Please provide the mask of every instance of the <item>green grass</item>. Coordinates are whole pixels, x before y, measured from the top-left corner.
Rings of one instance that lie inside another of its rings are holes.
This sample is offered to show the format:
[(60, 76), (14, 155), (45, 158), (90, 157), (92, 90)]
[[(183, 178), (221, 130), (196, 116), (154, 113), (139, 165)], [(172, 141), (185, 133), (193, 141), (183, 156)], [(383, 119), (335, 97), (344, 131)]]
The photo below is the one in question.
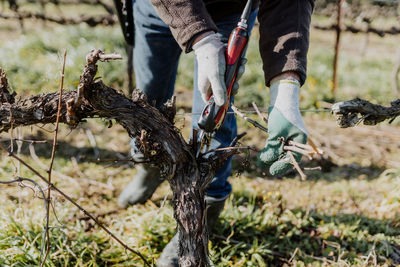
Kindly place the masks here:
[[(397, 97), (391, 85), (391, 73), (394, 66), (393, 59), (397, 52), (396, 46), (393, 42), (397, 38), (377, 39), (380, 37), (370, 36), (370, 43), (367, 47), (366, 54), (362, 55), (360, 50), (364, 36), (361, 34), (353, 35), (345, 33), (341, 41), (342, 47), (339, 58), (339, 87), (335, 98), (339, 100), (346, 100), (356, 97), (360, 97), (378, 103), (388, 103)], [(334, 43), (333, 34), (322, 33), (311, 37), (312, 42), (310, 46), (308, 74), (308, 80), (304, 87), (303, 93), (303, 97), (305, 105), (318, 105), (318, 101), (322, 101), (334, 98), (331, 92), (332, 74), (333, 45)], [(386, 53), (379, 51), (383, 49), (387, 49)]]
[[(369, 262), (376, 260), (381, 264), (392, 265), (391, 254), (400, 248), (400, 231), (398, 218), (374, 218), (375, 207), (364, 207), (364, 203), (371, 202), (368, 195), (360, 196), (358, 200), (362, 215), (354, 213), (339, 213), (325, 209), (325, 205), (337, 206), (334, 201), (340, 199), (341, 192), (335, 192), (339, 188), (344, 191), (348, 187), (360, 186), (361, 182), (348, 185), (341, 181), (336, 184), (327, 184), (322, 180), (313, 180), (301, 183), (298, 179), (277, 181), (275, 185), (286, 186), (291, 185), (298, 190), (305, 191), (312, 183), (313, 191), (322, 190), (329, 199), (315, 199), (310, 201), (307, 206), (303, 199), (294, 204), (290, 197), (297, 190), (287, 191), (270, 190), (262, 181), (242, 177), (233, 179), (234, 191), (227, 204), (210, 242), (211, 257), (216, 266), (256, 266), (279, 265), (293, 257), (292, 263), (301, 264), (311, 263), (315, 266), (320, 266), (324, 262), (348, 263), (353, 266), (363, 266), (369, 254), (374, 253)], [(47, 266), (141, 266), (140, 261), (108, 238), (106, 234), (96, 227), (91, 230), (91, 222), (82, 219), (76, 220), (79, 213), (67, 203), (58, 203), (62, 210), (58, 216), (64, 219), (61, 227), (53, 217), (51, 260)], [(102, 218), (112, 230), (151, 259), (156, 258), (174, 233), (175, 225), (172, 215), (172, 208), (168, 202), (161, 208), (153, 203), (131, 208)], [(34, 215), (34, 210), (21, 211), (13, 216), (5, 215), (1, 216), (0, 243), (0, 263), (7, 265), (25, 266), (27, 264), (37, 265), (40, 258), (40, 246), (42, 239), (42, 225), (41, 214)], [(399, 177), (390, 173), (377, 178), (370, 186), (388, 183), (400, 185)], [(389, 190), (385, 192), (376, 192), (374, 199), (381, 198), (381, 203), (390, 198), (384, 194), (398, 194)], [(40, 211), (40, 201), (36, 201), (30, 207)], [(10, 211), (19, 205), (15, 201), (8, 204)], [(112, 198), (104, 207), (114, 206)], [(351, 200), (343, 197), (344, 205), (348, 205)], [(385, 207), (388, 213), (397, 207)], [(318, 204), (313, 208), (309, 207), (314, 201)], [(398, 197), (394, 201), (399, 205)], [(243, 190), (244, 186), (251, 189)]]
[[(85, 63), (85, 57), (91, 49), (99, 48), (106, 52), (114, 52), (124, 54), (124, 42), (118, 28), (108, 28), (104, 27), (90, 28), (84, 25), (74, 26), (57, 27), (51, 31), (30, 32), (15, 39), (3, 42), (0, 51), (1, 59), (0, 64), (7, 72), (11, 86), (20, 93), (25, 92), (35, 93), (56, 91), (59, 86), (63, 50), (67, 50), (67, 54), (65, 82), (66, 88), (71, 89), (76, 88), (79, 82), (79, 77)], [(98, 75), (104, 79), (109, 84), (118, 88), (122, 87), (124, 80), (124, 64), (120, 62), (111, 62), (103, 65)]]
[[(309, 178), (304, 182), (294, 175), (280, 179), (267, 177), (254, 167), (253, 156), (249, 166), (243, 168), (244, 159), (235, 159), (235, 173), (232, 178), (233, 193), (228, 200), (209, 244), (211, 258), (216, 266), (279, 266), (285, 264), (292, 266), (373, 266), (375, 260), (379, 266), (392, 266), (399, 263), (400, 251), (400, 170), (396, 161), (398, 157), (399, 139), (385, 136), (383, 132), (395, 135), (399, 127), (385, 125), (378, 127), (337, 130), (332, 119), (328, 114), (308, 114), (305, 122), (324, 150), (339, 157), (338, 166), (327, 172), (307, 172)], [(101, 158), (128, 157), (129, 139), (120, 125), (107, 129), (101, 120), (91, 120), (74, 130), (61, 125), (60, 140), (54, 167), (54, 182), (80, 204), (99, 217), (102, 222), (129, 245), (142, 253), (151, 262), (156, 262), (163, 248), (174, 234), (176, 226), (170, 201), (171, 194), (165, 182), (149, 202), (126, 209), (117, 209), (116, 200), (119, 193), (135, 174), (135, 169), (129, 164), (94, 163), (87, 159), (95, 159), (94, 148), (85, 132), (88, 128), (95, 137), (97, 149)], [(64, 49), (68, 50), (65, 87), (70, 90), (76, 88), (86, 55), (91, 49), (102, 48), (106, 52), (117, 52), (125, 55), (122, 36), (118, 27), (93, 29), (83, 25), (63, 27), (35, 24), (36, 30), (5, 39), (0, 44), (0, 64), (7, 72), (12, 88), (22, 95), (56, 91), (60, 80), (61, 54)], [(46, 266), (144, 266), (138, 257), (126, 251), (59, 195), (53, 194), (55, 208), (59, 221), (51, 214), (51, 254)], [(36, 198), (31, 189), (14, 186), (0, 186), (0, 266), (38, 266), (40, 259), (44, 220), (43, 200)], [(372, 37), (366, 55), (362, 56), (358, 50), (362, 42), (359, 37), (345, 34), (339, 65), (340, 81), (337, 99), (343, 100), (358, 96), (386, 104), (396, 97), (390, 88), (391, 61), (398, 45), (398, 36), (382, 39)], [(309, 58), (309, 79), (301, 91), (302, 107), (318, 107), (322, 102), (333, 98), (330, 92), (333, 33), (312, 31)], [(249, 61), (236, 102), (239, 107), (247, 107), (255, 100), (260, 107), (268, 106), (268, 91), (264, 85), (261, 59), (258, 50), (258, 34), (254, 31), (247, 55)], [(119, 89), (124, 89), (125, 62), (99, 63), (99, 75), (107, 84)], [(34, 144), (38, 160), (32, 159), (27, 143), (21, 147), (20, 156), (44, 175), (50, 160), (50, 144)], [(176, 87), (179, 94), (190, 95), (192, 86), (193, 54), (182, 55)], [(37, 180), (34, 174), (0, 152), (0, 178), (6, 180), (18, 175)], [(239, 131), (249, 131), (243, 143), (262, 147), (266, 137), (239, 119)], [(53, 135), (37, 127), (29, 127), (14, 131), (13, 136), (51, 140)], [(188, 122), (178, 117), (177, 124), (188, 137)], [(18, 31), (18, 26), (1, 27), (0, 36), (6, 36), (13, 27)], [(189, 108), (190, 102), (178, 98), (179, 108)], [(380, 134), (362, 133), (362, 129), (372, 129)], [(2, 134), (1, 139), (9, 139), (11, 134)], [(377, 160), (379, 150), (384, 159)]]

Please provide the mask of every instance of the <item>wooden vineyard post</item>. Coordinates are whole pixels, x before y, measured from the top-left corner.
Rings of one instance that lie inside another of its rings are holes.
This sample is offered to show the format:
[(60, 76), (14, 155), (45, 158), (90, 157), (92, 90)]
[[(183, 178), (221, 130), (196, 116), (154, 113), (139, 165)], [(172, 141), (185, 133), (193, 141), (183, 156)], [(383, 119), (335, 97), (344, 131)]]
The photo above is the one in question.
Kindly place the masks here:
[(336, 35), (335, 50), (333, 64), (333, 70), (332, 85), (331, 92), (334, 99), (335, 97), (338, 85), (338, 61), (340, 45), (341, 31), (342, 29), (343, 5), (345, 2), (345, 0), (337, 0), (337, 14)]

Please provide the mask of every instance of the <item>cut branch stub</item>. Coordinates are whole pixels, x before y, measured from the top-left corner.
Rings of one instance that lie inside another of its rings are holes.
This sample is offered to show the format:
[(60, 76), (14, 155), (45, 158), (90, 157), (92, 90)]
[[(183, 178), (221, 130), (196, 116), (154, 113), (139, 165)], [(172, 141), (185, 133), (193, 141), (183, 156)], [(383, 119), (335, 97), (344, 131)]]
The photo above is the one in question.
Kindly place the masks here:
[(400, 98), (392, 102), (390, 107), (380, 106), (382, 105), (373, 104), (365, 100), (358, 98), (352, 100), (341, 102), (335, 103), (332, 107), (332, 112), (336, 117), (338, 125), (343, 128), (352, 127), (357, 126), (361, 121), (365, 125), (375, 125), (387, 119), (392, 120), (400, 115)]
[(14, 91), (11, 95), (9, 92), (8, 87), (8, 82), (5, 71), (0, 68), (0, 105), (4, 103), (8, 103), (13, 104), (15, 101), (15, 97), (16, 93)]
[(99, 49), (95, 49), (90, 52), (86, 57), (86, 64), (83, 72), (80, 78), (80, 82), (77, 89), (78, 93), (73, 105), (72, 109), (76, 108), (81, 104), (83, 97), (85, 87), (90, 86), (92, 83), (97, 73), (98, 67), (96, 63), (100, 60), (104, 61), (109, 60), (113, 60), (122, 59), (121, 55), (115, 54), (105, 54)]

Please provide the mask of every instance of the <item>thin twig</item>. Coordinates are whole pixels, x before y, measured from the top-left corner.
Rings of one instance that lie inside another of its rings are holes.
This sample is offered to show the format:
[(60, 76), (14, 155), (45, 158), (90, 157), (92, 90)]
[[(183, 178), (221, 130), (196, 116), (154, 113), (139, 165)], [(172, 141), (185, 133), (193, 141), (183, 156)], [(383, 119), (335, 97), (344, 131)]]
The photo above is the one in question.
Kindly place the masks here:
[[(36, 144), (50, 144), (50, 142), (45, 140), (30, 140), (15, 138), (11, 139), (14, 141), (18, 141), (27, 143)], [(8, 139), (0, 139), (0, 142), (8, 141)]]
[(291, 258), (289, 260), (290, 264), (292, 262), (296, 255), (299, 250), (299, 249), (297, 246), (294, 252), (293, 251)]
[(148, 163), (151, 161), (149, 160), (147, 160), (137, 161), (132, 158), (122, 159), (116, 158), (104, 159), (98, 158), (94, 159), (88, 158), (84, 156), (82, 156), (78, 159), (81, 161), (92, 162), (102, 163), (111, 162), (115, 163), (122, 162), (131, 162), (135, 164)]
[(315, 153), (322, 154), (323, 154), (323, 150), (319, 149), (315, 144), (315, 143), (310, 137), (309, 135), (308, 140), (308, 142), (310, 146), (311, 146)]
[(312, 157), (310, 155), (310, 151), (302, 149), (298, 147), (294, 146), (284, 146), (283, 149), (289, 151), (295, 152), (303, 155), (307, 157), (308, 157), (309, 160), (312, 160)]
[[(300, 111), (301, 113), (312, 112), (318, 113), (323, 112), (331, 112), (331, 109), (329, 108), (323, 108), (319, 109), (300, 109)], [(184, 113), (177, 113), (176, 116), (187, 116), (200, 115), (203, 113), (199, 112), (186, 112)], [(258, 112), (255, 110), (241, 110), (242, 113), (247, 114), (255, 114)], [(264, 108), (259, 108), (259, 112), (262, 113), (266, 113), (268, 112), (268, 108)], [(232, 111), (228, 111), (227, 114), (234, 114), (236, 113)]]
[[(400, 34), (400, 27), (393, 26), (385, 28), (386, 29), (380, 28), (376, 28), (369, 26), (368, 28), (364, 29), (358, 27), (354, 25), (343, 25), (342, 23), (341, 27), (343, 32), (358, 33), (372, 33), (379, 36), (379, 37), (383, 37), (386, 35), (396, 35)], [(332, 31), (336, 30), (337, 26), (337, 23), (335, 23), (331, 25), (324, 25), (312, 24), (311, 26), (316, 29), (324, 31)]]
[(247, 134), (247, 132), (243, 132), (239, 134), (232, 140), (232, 141), (229, 146), (231, 147), (236, 146), (236, 145), (239, 141), (241, 139)]
[(308, 141), (313, 144), (312, 146), (310, 145), (297, 142), (291, 140), (288, 142), (289, 146), (284, 146), (285, 151), (286, 150), (290, 150), (294, 152), (296, 152), (308, 157), (311, 161), (316, 155), (322, 155), (323, 153), (323, 151), (322, 150), (317, 148), (314, 143), (310, 140)]
[[(42, 196), (42, 198), (44, 201), (46, 209), (47, 209), (48, 203), (43, 190), (39, 184), (35, 181), (31, 179), (28, 178), (18, 177), (16, 179), (9, 181), (0, 181), (0, 184), (11, 184), (16, 182), (21, 183), (25, 181), (27, 181), (35, 185), (39, 190)], [(30, 186), (29, 188), (31, 188)]]
[(13, 143), (14, 137), (13, 135), (14, 131), (14, 127), (12, 110), (10, 108), (10, 121), (11, 125), (10, 134), (11, 132), (10, 137), (10, 142), (11, 150), (13, 153), (14, 149), (14, 141)]
[(242, 113), (236, 106), (232, 105), (231, 104), (232, 109), (234, 112), (236, 114), (253, 125), (253, 126), (262, 130), (268, 133), (268, 129), (267, 128), (263, 126), (259, 123), (258, 122), (251, 119)]
[(301, 148), (305, 150), (310, 150), (308, 151), (314, 152), (314, 149), (309, 145), (293, 141), (294, 140), (290, 140), (288, 143), (290, 144), (288, 145), (295, 146)]
[(309, 171), (322, 170), (322, 167), (320, 166), (316, 166), (318, 167), (306, 167), (303, 169)]
[(293, 155), (294, 154), (290, 151), (287, 151), (287, 152), (291, 159), (292, 163), (297, 171), (298, 171), (300, 175), (302, 180), (305, 181), (307, 177), (301, 169)]
[(25, 11), (19, 11), (12, 15), (0, 13), (0, 18), (7, 20), (13, 20), (17, 19), (21, 21), (24, 19), (33, 19), (52, 22), (57, 24), (66, 25), (74, 25), (82, 23), (85, 23), (91, 27), (94, 27), (98, 25), (111, 26), (117, 22), (117, 18), (113, 15), (105, 15), (91, 16), (83, 15), (79, 18), (75, 18), (71, 17), (70, 18), (62, 17), (57, 18), (57, 17), (43, 15), (43, 14)]
[(101, 53), (103, 54), (99, 54), (99, 58), (101, 61), (116, 60), (121, 60), (123, 59), (121, 55), (116, 53), (107, 54)]
[[(64, 80), (65, 72), (65, 67), (67, 51), (65, 49), (63, 57), (63, 62), (61, 76), (60, 89), (57, 114), (56, 123), (54, 131), (55, 132), (53, 140), (52, 150), (50, 163), (48, 171), (48, 180), (50, 184), (51, 182), (52, 170), (54, 162), (57, 142), (58, 136), (58, 131), (60, 118), (61, 114), (62, 104), (62, 100)], [(49, 214), (50, 216), (49, 204), (46, 209), (46, 218), (47, 216), (46, 225), (46, 235), (47, 243), (45, 256), (41, 264), (41, 267), (45, 264), (47, 258), (50, 251), (50, 244), (49, 227), (48, 222), (49, 224)], [(50, 202), (51, 200), (51, 186), (48, 187), (47, 197), (47, 201)]]
[(219, 148), (207, 151), (203, 154), (202, 154), (203, 156), (208, 154), (211, 153), (223, 151), (234, 150), (241, 150), (239, 149), (252, 150), (257, 151), (256, 149), (250, 146), (232, 146), (234, 147), (229, 147)]
[(268, 125), (268, 119), (262, 114), (258, 108), (258, 107), (255, 102), (252, 102), (252, 104), (259, 117)]

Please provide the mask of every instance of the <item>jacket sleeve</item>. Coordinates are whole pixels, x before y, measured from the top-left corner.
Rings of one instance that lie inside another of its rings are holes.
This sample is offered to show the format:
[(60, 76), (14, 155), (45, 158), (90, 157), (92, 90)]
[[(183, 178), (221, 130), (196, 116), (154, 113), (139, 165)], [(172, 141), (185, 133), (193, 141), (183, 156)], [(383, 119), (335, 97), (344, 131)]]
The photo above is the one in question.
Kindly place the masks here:
[(217, 28), (211, 17), (207, 11), (204, 2), (201, 0), (150, 0), (156, 11), (162, 20), (167, 24), (168, 24), (175, 39), (183, 50), (185, 50), (187, 43), (197, 34), (207, 31), (217, 31)]
[(260, 52), (262, 59), (266, 85), (269, 86), (272, 78), (284, 72), (293, 71), (298, 73), (300, 77), (300, 83), (304, 84), (306, 78), (307, 56), (309, 45), (309, 30), (312, 12), (314, 5), (314, 0), (261, 0), (258, 18), (260, 25)]

